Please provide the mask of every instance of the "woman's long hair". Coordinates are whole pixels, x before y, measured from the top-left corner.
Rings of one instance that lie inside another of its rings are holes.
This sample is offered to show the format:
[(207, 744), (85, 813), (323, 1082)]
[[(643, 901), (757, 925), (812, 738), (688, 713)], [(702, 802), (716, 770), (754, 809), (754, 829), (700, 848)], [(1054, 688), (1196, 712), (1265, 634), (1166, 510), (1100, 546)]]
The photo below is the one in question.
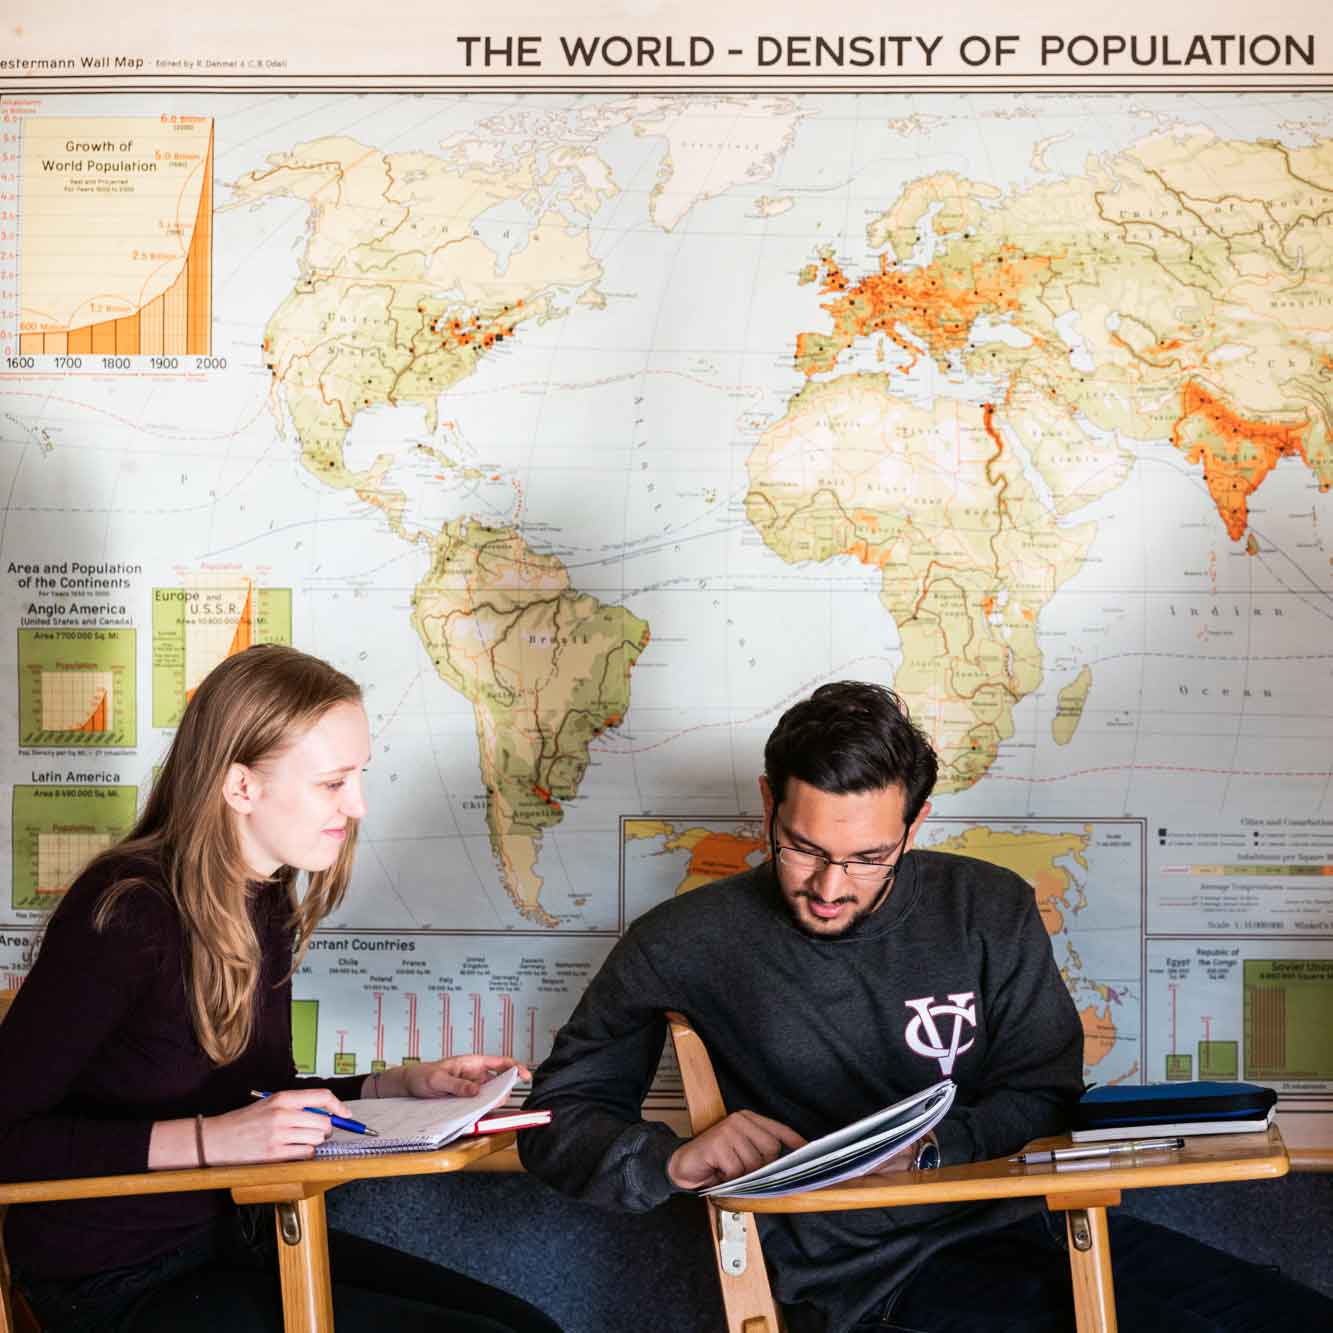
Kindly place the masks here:
[[(337, 703), (361, 701), (360, 686), (327, 663), (286, 646), (258, 645), (226, 659), (205, 677), (188, 703), (175, 738), (140, 818), (123, 841), (99, 855), (89, 866), (147, 856), (158, 863), (182, 924), (187, 990), (195, 1032), (207, 1057), (219, 1067), (235, 1060), (249, 1045), (254, 1019), (254, 996), (260, 972), (260, 948), (248, 909), (248, 885), (253, 876), (245, 864), (234, 817), (223, 796), (224, 780), (232, 764), (254, 767), (288, 746)], [(351, 820), (337, 860), (326, 870), (311, 874), (306, 892), (298, 898), (296, 868), (281, 866), (271, 878), (286, 891), (296, 940), (294, 970), (318, 922), (340, 904), (348, 884), (356, 839), (356, 820)], [(121, 898), (146, 880), (132, 875), (116, 882), (102, 898), (94, 918), (95, 928), (104, 929)]]

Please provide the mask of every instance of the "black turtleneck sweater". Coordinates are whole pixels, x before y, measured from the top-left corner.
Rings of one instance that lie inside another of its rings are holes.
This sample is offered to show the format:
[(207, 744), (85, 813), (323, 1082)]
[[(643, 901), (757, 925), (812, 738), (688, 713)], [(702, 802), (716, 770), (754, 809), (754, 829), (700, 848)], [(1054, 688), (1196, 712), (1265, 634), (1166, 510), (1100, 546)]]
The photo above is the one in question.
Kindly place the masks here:
[[(309, 1084), (329, 1087), (342, 1098), (357, 1097), (362, 1078), (299, 1079), (291, 1054), (291, 986), (284, 978), (292, 962), (293, 937), (283, 890), (272, 883), (252, 886), (251, 913), (262, 956), (252, 1041), (239, 1059), (222, 1068), (212, 1065), (195, 1038), (186, 996), (182, 930), (178, 913), (163, 889), (159, 868), (151, 862), (120, 862), (78, 878), (52, 917), (36, 962), (0, 1028), (0, 1179), (11, 1182), (147, 1171), (149, 1138), (154, 1121), (227, 1112), (250, 1103), (250, 1089), (276, 1090)], [(15, 1206), (6, 1215), (6, 1246), (16, 1269), (33, 1278), (75, 1277), (144, 1261), (178, 1246), (233, 1205), (224, 1190)], [(110, 884), (133, 873), (147, 881), (122, 897), (106, 930), (93, 930), (93, 913)]]

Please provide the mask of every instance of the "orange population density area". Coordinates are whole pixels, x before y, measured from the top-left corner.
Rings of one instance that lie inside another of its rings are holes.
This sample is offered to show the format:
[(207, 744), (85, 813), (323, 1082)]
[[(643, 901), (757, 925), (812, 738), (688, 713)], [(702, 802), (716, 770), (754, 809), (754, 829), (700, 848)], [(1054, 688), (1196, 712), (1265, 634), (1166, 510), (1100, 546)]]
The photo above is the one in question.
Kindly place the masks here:
[(105, 690), (98, 692), (95, 704), (87, 720), (74, 729), (79, 732), (98, 733), (107, 731), (107, 699)]
[[(1303, 438), (1311, 423), (1308, 419), (1294, 424), (1278, 424), (1247, 420), (1230, 409), (1227, 405), (1196, 382), (1187, 382), (1182, 391), (1182, 415), (1173, 427), (1172, 442), (1193, 464), (1202, 461), (1206, 485), (1232, 540), (1239, 541), (1248, 526), (1248, 500), (1282, 457), (1298, 454), (1310, 465)], [(1320, 489), (1327, 492), (1329, 484), (1321, 479)]]
[[(254, 590), (252, 586), (247, 589), (245, 602), (225, 657), (229, 658), (244, 651), (253, 645)], [(186, 702), (190, 701), (197, 690), (197, 686), (186, 690)]]
[(1061, 909), (1066, 895), (1070, 889), (1067, 875), (1059, 869), (1053, 868), (1037, 872), (1032, 881), (1037, 907), (1045, 928), (1050, 935), (1055, 935), (1065, 929), (1064, 913)]
[(752, 864), (749, 858), (765, 850), (762, 837), (712, 831), (706, 832), (695, 841), (697, 830), (673, 842), (678, 846), (689, 846), (690, 858), (686, 872), (676, 890), (677, 895), (748, 870)]
[(1018, 311), (1021, 291), (1051, 262), (1047, 257), (1027, 255), (1008, 244), (992, 257), (972, 264), (948, 266), (938, 263), (907, 271), (891, 269), (887, 255), (880, 255), (880, 272), (866, 277), (852, 287), (835, 261), (825, 259), (822, 292), (838, 296), (824, 307), (833, 318), (834, 334), (804, 333), (797, 336), (796, 363), (807, 376), (834, 369), (838, 355), (860, 337), (880, 332), (908, 353), (914, 365), (920, 349), (897, 333), (898, 324), (908, 328), (937, 358), (965, 344), (977, 315)]
[(748, 858), (763, 847), (762, 840), (725, 833), (712, 832), (693, 848), (689, 865), (689, 874), (708, 875), (710, 879), (719, 879), (740, 873), (749, 868)]

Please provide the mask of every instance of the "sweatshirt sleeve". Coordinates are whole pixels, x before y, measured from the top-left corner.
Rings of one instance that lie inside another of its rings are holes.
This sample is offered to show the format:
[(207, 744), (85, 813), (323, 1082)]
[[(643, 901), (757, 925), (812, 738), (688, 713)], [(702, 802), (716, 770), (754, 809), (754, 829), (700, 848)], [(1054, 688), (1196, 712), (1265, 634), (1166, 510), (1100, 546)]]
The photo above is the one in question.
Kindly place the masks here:
[(294, 1074), (287, 1086), (291, 1088), (320, 1088), (327, 1089), (344, 1102), (361, 1099), (362, 1089), (369, 1076), (364, 1075), (324, 1077), (316, 1076), (298, 1076)]
[[(1082, 1092), (1083, 1033), (1080, 1020), (1053, 957), (1049, 936), (1040, 918), (1031, 890), (1023, 886), (1025, 905), (1018, 928), (989, 957), (981, 991), (990, 1052), (976, 1091), (969, 1097), (961, 1096), (936, 1131), (944, 1165), (1008, 1155), (1033, 1138), (1061, 1132), (1067, 1127), (1070, 1108)], [(1004, 936), (991, 937), (998, 945)]]
[(685, 1140), (664, 1124), (642, 1120), (640, 1110), (662, 1054), (666, 1030), (663, 1010), (673, 1007), (631, 932), (613, 951), (556, 1040), (553, 1051), (536, 1072), (527, 1107), (552, 1111), (550, 1127), (526, 1130), (518, 1136), (520, 1158), (527, 1169), (562, 1192), (608, 1208), (637, 1212), (654, 1208), (676, 1191), (666, 1175), (667, 1160)]
[(72, 887), (48, 924), (40, 953), (0, 1027), (0, 1067), (4, 1072), (4, 1091), (0, 1098), (0, 1179), (18, 1181), (146, 1171), (152, 1119), (97, 1119), (66, 1109), (73, 1082), (142, 999), (159, 958), (160, 931), (170, 925), (170, 908), (149, 890), (132, 891), (121, 903), (104, 932), (95, 931), (91, 917), (104, 884), (86, 881)]

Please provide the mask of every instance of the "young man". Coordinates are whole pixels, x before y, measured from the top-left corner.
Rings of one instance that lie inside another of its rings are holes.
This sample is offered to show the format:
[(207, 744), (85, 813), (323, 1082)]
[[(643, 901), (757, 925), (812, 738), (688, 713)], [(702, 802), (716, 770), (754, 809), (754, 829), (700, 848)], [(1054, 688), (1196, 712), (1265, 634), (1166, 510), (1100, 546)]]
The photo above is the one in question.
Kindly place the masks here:
[[(537, 1075), (529, 1105), (555, 1110), (552, 1127), (519, 1136), (526, 1167), (561, 1190), (610, 1207), (646, 1211), (674, 1193), (725, 1180), (946, 1077), (957, 1084), (956, 1101), (931, 1142), (889, 1164), (931, 1166), (1007, 1155), (1033, 1137), (1060, 1131), (1082, 1087), (1082, 1031), (1027, 884), (1010, 872), (970, 858), (912, 850), (936, 777), (936, 757), (891, 690), (845, 681), (823, 687), (782, 716), (766, 747), (761, 787), (771, 858), (765, 865), (663, 904), (634, 923), (595, 978)], [(761, 1217), (764, 1249), (791, 1329), (1056, 1330), (1073, 1326), (1070, 1279), (1059, 1218), (1051, 1226), (1038, 1199)], [(686, 1013), (708, 1046), (729, 1116), (692, 1140), (639, 1116), (662, 1050), (667, 1009)], [(1176, 1309), (1157, 1322), (1121, 1299), (1127, 1329), (1256, 1329), (1267, 1323), (1189, 1324)], [(1157, 1227), (1149, 1230), (1204, 1256), (1210, 1271), (1225, 1269), (1224, 1257)], [(1282, 1285), (1314, 1301), (1322, 1318), (1333, 1306), (1291, 1284)]]

